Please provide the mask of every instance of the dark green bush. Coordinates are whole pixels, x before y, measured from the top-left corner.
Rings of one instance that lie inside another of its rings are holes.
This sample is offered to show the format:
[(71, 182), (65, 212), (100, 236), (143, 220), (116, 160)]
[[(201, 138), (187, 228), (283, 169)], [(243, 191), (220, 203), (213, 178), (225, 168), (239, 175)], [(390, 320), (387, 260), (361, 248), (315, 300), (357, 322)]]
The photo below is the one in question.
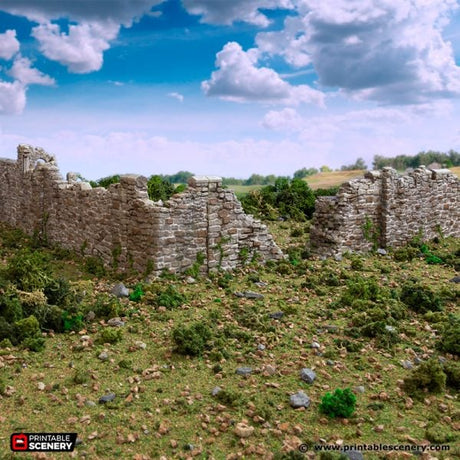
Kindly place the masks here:
[(440, 297), (428, 287), (422, 285), (415, 280), (411, 280), (403, 284), (400, 297), (402, 302), (414, 311), (418, 313), (425, 313), (428, 311), (441, 311), (443, 307), (442, 302)]
[(345, 292), (341, 297), (339, 301), (341, 305), (349, 306), (353, 306), (356, 300), (369, 300), (374, 302), (385, 296), (377, 282), (374, 278), (364, 278), (359, 276), (350, 279), (347, 283), (347, 288)]
[(120, 342), (123, 338), (123, 329), (119, 328), (106, 327), (100, 331), (99, 335), (96, 341), (97, 341), (98, 344), (102, 344), (107, 343), (114, 344)]
[(96, 298), (94, 303), (87, 306), (86, 309), (93, 311), (97, 318), (108, 319), (116, 317), (120, 315), (122, 308), (119, 299), (112, 296), (105, 294), (99, 294)]
[(74, 383), (78, 384), (82, 384), (87, 383), (90, 379), (90, 375), (88, 371), (84, 369), (76, 369), (75, 371), (72, 379)]
[(323, 397), (319, 407), (319, 411), (331, 417), (341, 417), (346, 418), (351, 416), (355, 410), (356, 398), (355, 396), (349, 388), (344, 390), (340, 389), (336, 389), (333, 393), (327, 393)]
[(148, 194), (150, 199), (154, 201), (162, 200), (164, 202), (168, 200), (175, 193), (175, 189), (174, 185), (169, 182), (158, 175), (152, 175), (149, 179), (147, 184)]
[(169, 309), (173, 309), (174, 308), (179, 307), (184, 304), (187, 300), (185, 296), (180, 293), (174, 285), (170, 285), (163, 291), (158, 293), (157, 298), (157, 302), (158, 306), (163, 306)]
[(13, 324), (8, 321), (2, 316), (0, 316), (0, 340), (8, 340), (13, 344), (11, 345), (16, 345), (18, 342), (17, 337), (16, 337)]
[(460, 317), (453, 315), (449, 317), (449, 322), (445, 327), (443, 331), (441, 339), (438, 344), (438, 348), (442, 351), (458, 355), (460, 355)]
[(103, 261), (100, 257), (99, 257), (90, 256), (85, 258), (85, 270), (86, 272), (99, 278), (105, 276), (106, 274), (106, 270)]
[(62, 315), (63, 323), (63, 327), (64, 331), (78, 331), (82, 329), (84, 324), (83, 323), (83, 314), (77, 312), (73, 312), (69, 313), (68, 311), (64, 311)]
[(8, 262), (5, 273), (7, 278), (21, 290), (28, 291), (42, 290), (47, 286), (52, 278), (52, 272), (48, 257), (43, 253), (39, 251), (35, 251), (25, 248), (16, 252)]
[(419, 249), (409, 246), (401, 248), (400, 248), (394, 251), (393, 256), (394, 260), (400, 262), (405, 262), (410, 261), (417, 257), (420, 253)]
[(434, 358), (422, 363), (415, 369), (411, 373), (411, 375), (404, 379), (404, 383), (403, 388), (408, 395), (421, 399), (423, 396), (423, 392), (426, 391), (433, 393), (440, 393), (445, 390), (446, 380), (446, 375), (437, 359)]
[(426, 429), (425, 438), (429, 441), (434, 444), (446, 444), (451, 442), (455, 440), (456, 438), (455, 434), (447, 430), (445, 426), (440, 424), (436, 424)]
[(447, 386), (460, 391), (460, 362), (446, 361), (443, 366), (443, 370), (446, 375), (446, 384)]
[(129, 299), (130, 301), (139, 302), (142, 298), (144, 294), (143, 288), (142, 287), (142, 283), (141, 285), (140, 283), (136, 285), (131, 293), (130, 292)]
[(172, 337), (175, 344), (177, 352), (184, 355), (197, 356), (201, 356), (205, 350), (212, 336), (211, 331), (208, 326), (202, 323), (194, 323), (189, 326), (180, 325), (175, 328), (172, 333)]
[(35, 316), (32, 315), (28, 317), (20, 320), (14, 323), (14, 328), (16, 336), (19, 342), (21, 342), (27, 338), (35, 338), (41, 336), (41, 332), (40, 330), (39, 323)]
[(71, 289), (70, 284), (66, 279), (62, 278), (52, 278), (48, 284), (44, 287), (44, 293), (47, 298), (48, 303), (52, 305), (56, 305), (62, 307), (67, 306), (72, 300), (72, 293)]
[(45, 349), (45, 339), (42, 337), (29, 337), (24, 340), (21, 345), (24, 348), (28, 348), (30, 351), (39, 352)]
[(12, 323), (19, 320), (23, 318), (24, 314), (21, 302), (17, 297), (15, 291), (7, 291), (6, 293), (0, 296), (0, 317), (4, 317), (7, 322)]

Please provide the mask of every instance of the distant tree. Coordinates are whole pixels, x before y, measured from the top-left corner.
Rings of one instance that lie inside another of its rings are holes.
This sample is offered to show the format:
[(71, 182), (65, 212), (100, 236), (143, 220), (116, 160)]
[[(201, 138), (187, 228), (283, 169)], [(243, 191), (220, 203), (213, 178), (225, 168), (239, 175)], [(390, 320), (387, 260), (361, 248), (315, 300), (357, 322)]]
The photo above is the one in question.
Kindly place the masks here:
[(302, 179), (309, 176), (313, 175), (319, 172), (318, 169), (314, 168), (308, 168), (308, 169), (304, 167), (304, 168), (298, 170), (294, 172), (293, 177), (298, 179)]
[(358, 158), (355, 163), (349, 165), (345, 165), (341, 166), (341, 170), (343, 171), (358, 170), (367, 170), (367, 166), (362, 158)]
[(320, 167), (320, 172), (332, 172), (332, 169), (326, 165), (324, 165)]
[(120, 181), (120, 175), (111, 175), (113, 176), (109, 176), (102, 178), (101, 178), (95, 181), (90, 181), (90, 185), (94, 188), (97, 187), (101, 187), (108, 188), (109, 185), (119, 183)]
[(180, 171), (175, 174), (163, 177), (173, 184), (178, 184), (180, 183), (187, 184), (189, 178), (193, 176), (194, 174), (190, 172), (186, 171)]
[(175, 191), (175, 187), (169, 181), (158, 175), (152, 175), (149, 179), (147, 185), (149, 198), (154, 201), (160, 201), (158, 200), (166, 201), (173, 195)]

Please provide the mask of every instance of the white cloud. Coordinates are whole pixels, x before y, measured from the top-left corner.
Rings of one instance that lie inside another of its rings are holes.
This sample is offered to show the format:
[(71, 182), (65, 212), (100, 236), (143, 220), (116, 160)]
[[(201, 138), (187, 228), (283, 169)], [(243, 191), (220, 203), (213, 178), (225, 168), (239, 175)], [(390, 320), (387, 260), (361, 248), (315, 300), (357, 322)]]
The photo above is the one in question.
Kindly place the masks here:
[(296, 105), (300, 103), (311, 103), (323, 106), (325, 96), (319, 91), (313, 89), (306, 85), (293, 86), (281, 79), (275, 71), (266, 67), (256, 67), (258, 55), (257, 49), (252, 49), (245, 52), (237, 42), (228, 42), (216, 57), (216, 66), (218, 70), (214, 71), (209, 80), (202, 82), (202, 88), (207, 96), (217, 96), (229, 100), (240, 102), (250, 101), (291, 105)]
[(19, 82), (24, 85), (36, 84), (43, 85), (51, 85), (55, 84), (55, 80), (47, 75), (44, 74), (37, 69), (32, 67), (31, 61), (27, 58), (18, 56), (14, 61), (12, 68), (8, 72), (9, 75)]
[(270, 23), (269, 19), (259, 10), (266, 9), (275, 9), (279, 8), (286, 9), (293, 9), (293, 1), (289, 0), (182, 0), (184, 6), (190, 14), (198, 15), (202, 15), (202, 22), (213, 24), (219, 24), (230, 25), (236, 21), (242, 21), (259, 26), (264, 27), (268, 26)]
[(183, 102), (184, 98), (185, 97), (181, 94), (177, 92), (171, 92), (166, 95), (168, 96), (177, 99), (179, 102)]
[(20, 49), (20, 44), (16, 37), (16, 30), (8, 30), (4, 33), (0, 34), (0, 58), (7, 60), (11, 59)]
[(89, 22), (76, 25), (70, 25), (68, 34), (61, 33), (59, 25), (48, 23), (38, 25), (32, 29), (32, 35), (39, 41), (41, 52), (48, 58), (56, 61), (68, 67), (69, 71), (75, 73), (86, 73), (99, 70), (102, 66), (103, 62), (103, 52), (110, 48), (110, 40), (113, 40), (118, 34), (120, 26), (110, 21), (103, 22)]
[(403, 104), (422, 103), (437, 98), (460, 96), (460, 67), (456, 65), (452, 45), (442, 37), (442, 30), (448, 23), (449, 17), (458, 6), (458, 0), (401, 0), (397, 2), (392, 0), (303, 0), (298, 3), (299, 16), (286, 18), (284, 30), (257, 34), (256, 41), (260, 52), (273, 56), (280, 55), (291, 65), (300, 67), (312, 64), (319, 77), (319, 83), (327, 87), (338, 88), (354, 97), (373, 100), (386, 104)]
[(24, 86), (20, 83), (16, 81), (12, 83), (0, 81), (0, 113), (7, 114), (18, 114), (22, 112), (25, 106), (26, 102), (26, 90)]

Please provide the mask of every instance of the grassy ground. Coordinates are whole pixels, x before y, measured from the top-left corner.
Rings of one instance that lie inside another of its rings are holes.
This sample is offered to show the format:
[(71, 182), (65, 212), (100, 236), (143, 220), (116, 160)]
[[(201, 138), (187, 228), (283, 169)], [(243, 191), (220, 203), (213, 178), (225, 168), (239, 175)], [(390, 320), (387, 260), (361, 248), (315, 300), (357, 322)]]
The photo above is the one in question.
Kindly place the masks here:
[(460, 166), (458, 167), (453, 167), (449, 169), (460, 178)]
[[(87, 321), (79, 332), (47, 333), (45, 351), (34, 353), (17, 347), (0, 350), (0, 375), (6, 385), (0, 400), (0, 459), (14, 458), (9, 452), (9, 436), (15, 432), (76, 432), (82, 442), (71, 456), (95, 459), (133, 459), (176, 458), (223, 459), (250, 458), (271, 459), (320, 458), (311, 452), (300, 457), (293, 454), (302, 442), (332, 445), (382, 443), (427, 446), (427, 430), (439, 430), (440, 444), (450, 444), (450, 453), (433, 453), (431, 458), (452, 459), (459, 455), (460, 406), (456, 390), (448, 387), (439, 393), (423, 393), (419, 399), (409, 396), (402, 388), (402, 381), (413, 372), (402, 367), (402, 361), (441, 355), (450, 362), (454, 357), (436, 350), (447, 314), (458, 313), (459, 288), (449, 281), (455, 274), (454, 267), (445, 264), (429, 265), (423, 257), (416, 256), (412, 261), (395, 261), (393, 257), (376, 255), (347, 257), (340, 261), (301, 259), (307, 237), (308, 224), (276, 222), (269, 227), (282, 248), (290, 253), (290, 261), (263, 267), (253, 263), (234, 273), (200, 278), (190, 285), (184, 277), (166, 277), (143, 284), (144, 295), (139, 303), (125, 299), (121, 302), (122, 340), (115, 344), (99, 344), (97, 340), (108, 326), (105, 320)], [(349, 283), (373, 279), (385, 295), (371, 307), (380, 309), (396, 330), (391, 343), (361, 335), (350, 335), (351, 328), (359, 318), (365, 322), (371, 303), (351, 306), (344, 299)], [(401, 288), (409, 278), (414, 278), (443, 298), (443, 311), (436, 316), (411, 311), (397, 300)], [(116, 281), (109, 277), (97, 279), (86, 274), (78, 256), (55, 262), (55, 271), (80, 283), (86, 277), (84, 304), (91, 305), (101, 292), (109, 292)], [(212, 335), (202, 356), (189, 357), (176, 353), (172, 332), (178, 325), (188, 325), (196, 322), (208, 325)], [(349, 419), (331, 419), (318, 410), (324, 394), (337, 388), (356, 390), (356, 411)], [(169, 286), (174, 286), (186, 299), (182, 306), (170, 309), (158, 306), (157, 295)], [(430, 249), (438, 255), (453, 254), (460, 249), (459, 240), (442, 240)], [(289, 397), (301, 389), (312, 399), (309, 409), (290, 408)], [(312, 385), (303, 382), (298, 374), (302, 368), (312, 368), (318, 376)], [(14, 251), (0, 235), (2, 263), (4, 267)], [(254, 300), (235, 297), (235, 291), (255, 291), (263, 295), (263, 299)], [(249, 437), (241, 438), (237, 433), (240, 422), (254, 428)], [(98, 404), (99, 397), (110, 392), (117, 394), (113, 403)], [(247, 377), (234, 373), (239, 366), (250, 366), (254, 371)], [(389, 307), (402, 310), (397, 320), (389, 320)], [(131, 288), (143, 278), (133, 276), (123, 280)], [(69, 458), (69, 454), (43, 455), (38, 458)], [(273, 319), (268, 315), (280, 311), (284, 312), (282, 319)], [(366, 459), (382, 458), (383, 454), (365, 454)], [(217, 385), (223, 390), (215, 397), (210, 393)], [(104, 351), (109, 355), (105, 362), (97, 357)], [(310, 347), (313, 342), (319, 343), (320, 349)], [(20, 458), (33, 458), (22, 453)]]

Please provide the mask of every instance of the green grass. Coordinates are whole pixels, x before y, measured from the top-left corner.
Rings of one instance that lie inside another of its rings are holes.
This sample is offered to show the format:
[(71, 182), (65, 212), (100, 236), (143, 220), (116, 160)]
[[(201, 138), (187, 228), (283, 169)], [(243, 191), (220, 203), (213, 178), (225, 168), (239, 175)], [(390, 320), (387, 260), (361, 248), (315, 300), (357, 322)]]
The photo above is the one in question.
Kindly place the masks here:
[[(0, 396), (0, 458), (8, 458), (10, 436), (12, 432), (75, 431), (83, 442), (75, 451), (94, 459), (127, 458), (184, 458), (191, 453), (183, 449), (189, 444), (194, 446), (196, 458), (224, 459), (228, 454), (241, 452), (242, 458), (268, 458), (288, 443), (328, 441), (331, 445), (341, 438), (347, 444), (393, 443), (408, 444), (407, 436), (422, 444), (429, 426), (435, 425), (455, 434), (459, 422), (460, 406), (454, 389), (416, 399), (410, 404), (401, 382), (412, 373), (402, 367), (401, 360), (413, 360), (413, 352), (425, 359), (440, 354), (452, 362), (452, 357), (437, 351), (436, 347), (449, 314), (458, 314), (459, 287), (448, 282), (456, 273), (450, 265), (428, 265), (423, 257), (400, 262), (388, 257), (363, 256), (359, 271), (352, 268), (352, 258), (345, 257), (342, 261), (308, 259), (263, 267), (251, 264), (234, 273), (221, 288), (218, 277), (202, 277), (194, 284), (187, 284), (183, 276), (173, 280), (160, 279), (142, 285), (144, 294), (138, 301), (122, 300), (119, 314), (126, 323), (119, 342), (99, 344), (100, 332), (109, 328), (99, 318), (85, 323), (82, 331), (46, 335), (46, 349), (36, 354), (20, 348), (0, 349), (1, 376), (3, 383), (15, 389), (11, 396)], [(400, 341), (387, 348), (376, 338), (349, 336), (351, 326), (358, 316), (393, 305), (402, 287), (412, 277), (444, 298), (444, 311), (429, 315), (406, 309), (406, 317), (393, 323)], [(346, 423), (326, 416), (318, 410), (323, 396), (340, 388), (352, 388), (365, 386), (365, 392), (356, 394), (356, 410)], [(173, 330), (179, 325), (197, 324), (206, 324), (212, 334), (200, 356), (188, 357), (174, 352)], [(374, 297), (372, 309), (355, 302), (353, 307), (338, 302), (347, 290), (350, 279), (373, 278), (386, 298)], [(272, 221), (269, 228), (284, 251), (303, 250), (308, 234), (308, 225)], [(85, 302), (90, 303), (112, 287), (116, 279), (85, 280)], [(84, 264), (76, 257), (56, 264), (55, 271), (70, 277), (72, 285), (81, 279)], [(170, 309), (158, 306), (157, 297), (172, 285), (186, 300), (183, 305)], [(303, 390), (311, 399), (310, 407), (303, 411), (291, 409), (288, 395)], [(460, 240), (445, 239), (429, 247), (433, 253), (454, 253), (460, 249)], [(242, 443), (233, 428), (244, 420), (256, 430)], [(303, 367), (313, 368), (318, 377), (310, 386), (301, 381), (299, 374)], [(232, 293), (246, 290), (258, 291), (266, 297), (262, 300), (236, 298)], [(4, 246), (0, 232), (1, 267), (17, 249)], [(118, 395), (113, 402), (101, 406), (97, 400), (109, 391)], [(255, 371), (248, 377), (236, 375), (235, 369), (242, 366), (251, 366)], [(438, 459), (452, 458), (460, 437), (456, 434), (449, 456), (435, 453)], [(142, 279), (141, 275), (123, 280), (132, 290)], [(225, 391), (222, 397), (212, 397), (211, 390), (218, 385)], [(278, 320), (270, 319), (268, 314), (283, 310), (284, 316)], [(309, 346), (314, 340), (320, 343), (322, 356)], [(82, 334), (91, 337), (85, 346), (81, 340)], [(97, 358), (105, 349), (108, 361)], [(382, 433), (373, 431), (377, 425), (384, 425)], [(255, 286), (257, 279), (268, 284), (263, 287)], [(86, 405), (85, 400), (96, 402), (95, 408)], [(45, 384), (45, 391), (38, 390), (39, 381)], [(263, 343), (265, 351), (257, 351), (257, 345)], [(267, 366), (273, 366), (275, 373), (266, 372)], [(145, 350), (135, 342), (147, 344)], [(347, 339), (349, 351), (342, 345)]]

